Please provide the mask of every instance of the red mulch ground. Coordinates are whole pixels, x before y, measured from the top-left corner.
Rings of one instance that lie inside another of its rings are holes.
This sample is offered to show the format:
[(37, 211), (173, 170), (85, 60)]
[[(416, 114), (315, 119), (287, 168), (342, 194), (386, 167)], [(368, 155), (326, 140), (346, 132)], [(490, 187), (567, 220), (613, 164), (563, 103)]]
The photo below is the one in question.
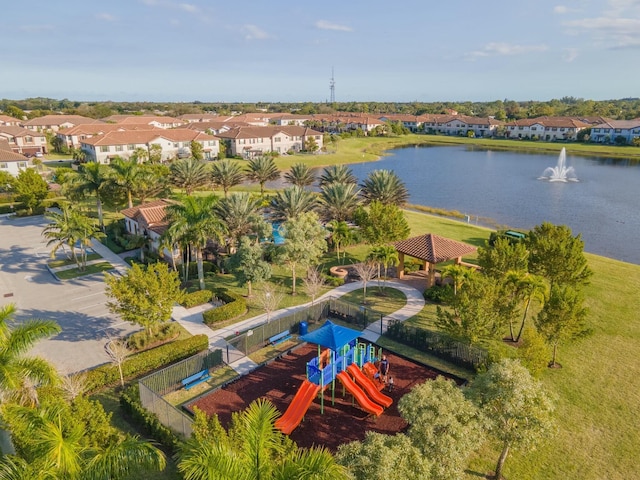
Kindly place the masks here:
[[(302, 423), (289, 436), (301, 447), (309, 447), (315, 445), (322, 445), (334, 452), (340, 444), (356, 440), (363, 440), (366, 431), (370, 430), (386, 434), (394, 434), (406, 428), (407, 424), (400, 416), (397, 409), (397, 401), (414, 387), (428, 379), (435, 379), (439, 372), (390, 353), (386, 353), (390, 363), (390, 373), (395, 383), (393, 392), (383, 391), (395, 401), (379, 418), (371, 416), (359, 408), (357, 403), (352, 406), (350, 393), (343, 396), (343, 386), (337, 380), (335, 391), (335, 405), (331, 406), (331, 387), (325, 389), (324, 414), (320, 414), (320, 399), (316, 398), (308, 410)], [(231, 417), (231, 413), (245, 409), (253, 400), (263, 397), (271, 401), (283, 415), (305, 377), (306, 362), (318, 354), (316, 345), (307, 344), (243, 377), (231, 384), (189, 404), (188, 409), (195, 406), (207, 413), (217, 413), (222, 425), (227, 427)]]

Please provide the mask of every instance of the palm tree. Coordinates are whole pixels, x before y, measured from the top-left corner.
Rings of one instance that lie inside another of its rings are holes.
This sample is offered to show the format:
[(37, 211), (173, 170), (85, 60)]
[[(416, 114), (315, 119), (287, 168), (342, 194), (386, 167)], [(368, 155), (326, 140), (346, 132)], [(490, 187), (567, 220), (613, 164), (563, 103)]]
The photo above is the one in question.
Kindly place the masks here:
[(126, 159), (118, 158), (111, 162), (112, 175), (111, 176), (113, 182), (116, 188), (120, 189), (126, 193), (129, 208), (133, 208), (133, 193), (141, 179), (143, 171), (135, 158)]
[(182, 198), (182, 203), (166, 206), (168, 220), (171, 225), (172, 235), (186, 243), (195, 254), (196, 258), (200, 290), (205, 290), (202, 252), (210, 238), (216, 238), (221, 240), (223, 227), (213, 210), (217, 203), (217, 197), (213, 195), (199, 197), (187, 196)]
[(28, 451), (32, 459), (31, 463), (19, 457), (12, 457), (0, 467), (0, 473), (9, 472), (12, 476), (0, 478), (22, 478), (24, 474), (35, 469), (41, 471), (37, 478), (62, 478), (74, 480), (79, 479), (87, 480), (131, 478), (130, 475), (139, 471), (164, 470), (166, 463), (164, 454), (151, 444), (130, 436), (113, 438), (104, 446), (92, 445), (85, 432), (82, 423), (65, 421), (64, 406), (54, 404), (36, 409), (15, 406), (9, 407), (12, 418), (21, 422), (29, 427)]
[(173, 185), (180, 188), (184, 189), (186, 195), (191, 195), (194, 190), (205, 185), (209, 182), (210, 171), (207, 163), (190, 157), (188, 158), (180, 159), (173, 162), (170, 167), (170, 178)]
[(271, 207), (273, 211), (273, 216), (276, 221), (284, 221), (296, 217), (302, 213), (314, 210), (317, 205), (317, 198), (315, 194), (304, 189), (298, 186), (292, 186), (277, 192), (271, 201)]
[(389, 265), (397, 266), (399, 262), (399, 258), (398, 251), (392, 245), (380, 245), (382, 246), (373, 247), (369, 253), (368, 258), (374, 261), (378, 264), (378, 279), (380, 279), (380, 266), (382, 265), (384, 269), (383, 289), (386, 288), (386, 279)]
[(362, 187), (362, 195), (366, 203), (368, 204), (376, 200), (384, 204), (391, 204), (401, 206), (407, 202), (408, 198), (408, 192), (402, 180), (391, 170), (373, 170), (367, 177), (360, 186)]
[(223, 199), (214, 207), (214, 211), (225, 226), (229, 237), (231, 249), (235, 246), (242, 236), (247, 236), (255, 232), (254, 229), (262, 219), (260, 212), (260, 200), (256, 198), (252, 198), (248, 192), (232, 193), (229, 197)]
[(320, 209), (325, 220), (332, 220), (345, 221), (351, 219), (353, 213), (360, 203), (359, 198), (360, 190), (356, 190), (357, 186), (353, 183), (331, 183), (323, 186), (321, 190)]
[[(76, 263), (79, 270), (83, 270), (86, 266), (87, 256), (87, 249), (91, 244), (91, 239), (105, 236), (96, 226), (93, 220), (68, 206), (63, 204), (61, 213), (53, 212), (48, 213), (46, 217), (52, 220), (43, 230), (43, 235), (49, 239), (47, 246), (53, 245), (50, 257), (54, 257), (57, 250), (61, 247), (69, 246), (72, 257)], [(75, 249), (78, 244), (81, 251), (80, 259), (79, 260)]]
[(285, 180), (292, 185), (297, 186), (303, 188), (307, 186), (313, 185), (316, 180), (315, 176), (309, 167), (305, 164), (301, 163), (293, 164), (291, 168), (288, 172), (287, 171), (284, 175)]
[(274, 479), (280, 480), (295, 479), (341, 480), (347, 478), (345, 470), (337, 464), (329, 452), (323, 449), (302, 450), (286, 441), (286, 437), (275, 428), (274, 424), (278, 416), (278, 412), (272, 404), (262, 398), (250, 404), (248, 408), (239, 415), (228, 435), (222, 430), (213, 438), (198, 435), (181, 445), (177, 454), (178, 468), (186, 480), (227, 480)]
[(471, 274), (472, 270), (468, 268), (461, 265), (455, 264), (451, 264), (442, 269), (441, 275), (443, 279), (448, 277), (452, 278), (454, 291), (454, 296), (457, 295), (457, 292), (461, 287)]
[(549, 288), (543, 277), (537, 275), (529, 274), (521, 279), (519, 290), (521, 297), (525, 304), (521, 325), (517, 336), (515, 342), (519, 341), (524, 330), (527, 317), (530, 305), (533, 300), (537, 300), (543, 305), (548, 295)]
[(141, 203), (145, 202), (147, 198), (163, 195), (168, 188), (170, 173), (169, 167), (163, 164), (149, 164), (141, 164), (141, 172), (134, 190), (133, 194)]
[[(333, 220), (326, 225), (330, 233), (330, 238), (336, 249), (337, 260), (340, 260), (340, 246), (346, 247), (352, 243), (354, 239), (354, 230), (344, 221)], [(343, 252), (343, 261), (346, 254), (346, 252)]]
[(227, 197), (229, 188), (238, 185), (243, 181), (244, 177), (240, 165), (236, 162), (230, 159), (225, 159), (214, 162), (211, 173), (214, 185), (219, 186), (223, 189), (225, 198)]
[(264, 186), (267, 181), (272, 181), (277, 179), (280, 177), (280, 173), (272, 157), (259, 156), (249, 160), (247, 167), (248, 171), (246, 175), (247, 179), (254, 182), (258, 182), (260, 186), (261, 195), (264, 195)]
[(22, 404), (37, 403), (33, 386), (55, 383), (57, 376), (54, 368), (47, 362), (41, 358), (24, 356), (37, 341), (51, 336), (60, 332), (60, 328), (55, 322), (43, 320), (30, 320), (23, 322), (16, 326), (10, 327), (16, 310), (13, 303), (0, 307), (0, 398), (4, 401), (14, 401)]
[(104, 231), (104, 227), (102, 201), (102, 197), (110, 181), (110, 171), (108, 167), (98, 163), (92, 162), (84, 165), (82, 169), (72, 178), (72, 189), (80, 195), (94, 195), (96, 198), (97, 211), (100, 229)]
[(357, 184), (357, 179), (350, 168), (344, 165), (335, 165), (324, 168), (322, 175), (320, 176), (319, 185), (321, 187), (335, 183), (352, 184)]

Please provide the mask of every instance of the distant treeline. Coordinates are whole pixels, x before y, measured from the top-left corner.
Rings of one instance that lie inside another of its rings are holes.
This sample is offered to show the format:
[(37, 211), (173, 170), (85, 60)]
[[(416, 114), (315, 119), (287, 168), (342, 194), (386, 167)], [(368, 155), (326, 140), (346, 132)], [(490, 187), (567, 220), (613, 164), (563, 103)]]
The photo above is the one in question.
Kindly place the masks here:
[(396, 113), (415, 115), (458, 112), (459, 114), (483, 117), (491, 116), (503, 121), (544, 116), (576, 116), (580, 117), (597, 116), (615, 119), (632, 119), (640, 117), (640, 98), (597, 101), (571, 97), (564, 97), (547, 101), (529, 101), (499, 100), (488, 102), (411, 102), (407, 103), (389, 102), (337, 102), (332, 104), (307, 102), (301, 103), (213, 103), (195, 101), (186, 103), (156, 102), (89, 102), (40, 98), (31, 98), (20, 100), (0, 99), (0, 110), (11, 116), (25, 115), (31, 118), (53, 113), (76, 114), (94, 118), (101, 118), (116, 114), (136, 114), (151, 113), (175, 116), (190, 113), (217, 113), (223, 115), (230, 115), (236, 112), (242, 113), (263, 112), (273, 113), (324, 114), (343, 112), (365, 113), (370, 115)]

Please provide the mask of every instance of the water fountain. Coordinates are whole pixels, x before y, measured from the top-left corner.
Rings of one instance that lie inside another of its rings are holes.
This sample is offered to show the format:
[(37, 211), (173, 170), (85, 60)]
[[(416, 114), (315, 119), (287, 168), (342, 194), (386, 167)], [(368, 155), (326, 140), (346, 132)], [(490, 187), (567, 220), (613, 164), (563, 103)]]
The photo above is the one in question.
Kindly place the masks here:
[(563, 147), (560, 153), (556, 167), (549, 167), (545, 169), (542, 175), (539, 179), (547, 180), (550, 182), (566, 182), (570, 181), (577, 182), (578, 180), (573, 167), (566, 167), (566, 149)]

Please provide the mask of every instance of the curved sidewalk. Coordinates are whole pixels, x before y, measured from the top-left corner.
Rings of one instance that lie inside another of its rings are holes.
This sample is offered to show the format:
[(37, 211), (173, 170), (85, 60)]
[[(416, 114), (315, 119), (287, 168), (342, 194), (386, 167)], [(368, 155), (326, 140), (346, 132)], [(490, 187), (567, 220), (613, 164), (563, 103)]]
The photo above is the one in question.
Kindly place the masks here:
[[(208, 335), (210, 347), (223, 349), (234, 348), (228, 345), (225, 339), (238, 331), (244, 331), (264, 324), (267, 320), (267, 314), (262, 314), (243, 321), (214, 330), (203, 323), (203, 307), (197, 307), (188, 310), (182, 307), (174, 307), (173, 318), (192, 335), (203, 334)], [(407, 299), (405, 306), (378, 321), (371, 324), (363, 332), (362, 337), (371, 342), (377, 341), (391, 319), (403, 321), (417, 314), (423, 309), (425, 303), (422, 293), (418, 290), (401, 282), (392, 280), (387, 282), (387, 286), (403, 291)], [(320, 297), (316, 301), (332, 298), (337, 298), (358, 289), (362, 289), (363, 282), (352, 282), (331, 290)], [(246, 373), (258, 366), (244, 355), (239, 361), (231, 362), (230, 366), (240, 374)], [(270, 315), (270, 321), (304, 309), (311, 305), (311, 301), (304, 304), (278, 310)]]

